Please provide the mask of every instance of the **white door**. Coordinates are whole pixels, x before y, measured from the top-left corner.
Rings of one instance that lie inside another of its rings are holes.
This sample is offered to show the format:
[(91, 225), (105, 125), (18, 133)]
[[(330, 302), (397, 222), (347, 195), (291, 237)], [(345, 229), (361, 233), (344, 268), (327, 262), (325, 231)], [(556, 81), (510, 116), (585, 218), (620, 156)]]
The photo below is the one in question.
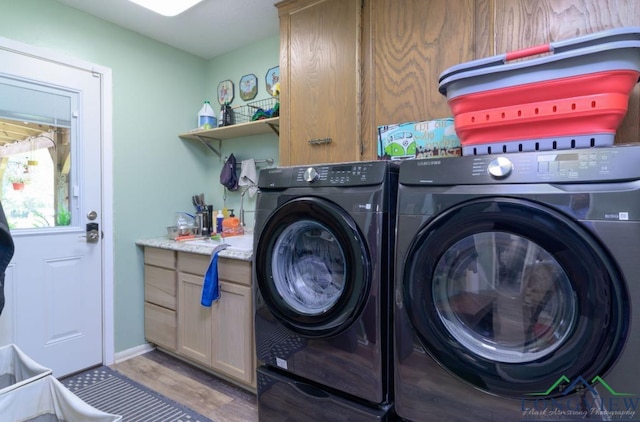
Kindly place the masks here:
[[(2, 203), (15, 244), (15, 253), (6, 274), (7, 306), (0, 319), (1, 341), (15, 343), (31, 358), (54, 371), (54, 375), (61, 376), (103, 363), (103, 254), (104, 242), (101, 235), (103, 215), (101, 184), (102, 103), (101, 73), (5, 49), (0, 42), (0, 133), (6, 134), (0, 141), (10, 152), (0, 156)], [(98, 236), (87, 236), (87, 223), (96, 224)], [(26, 178), (24, 187), (13, 188), (13, 181)]]

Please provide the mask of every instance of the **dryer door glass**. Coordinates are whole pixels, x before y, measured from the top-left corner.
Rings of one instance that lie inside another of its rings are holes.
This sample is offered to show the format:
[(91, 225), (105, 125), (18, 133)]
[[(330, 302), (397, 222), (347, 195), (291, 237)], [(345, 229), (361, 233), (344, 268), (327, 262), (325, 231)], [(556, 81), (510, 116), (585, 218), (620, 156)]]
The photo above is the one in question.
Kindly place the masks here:
[(308, 315), (314, 315), (323, 314), (335, 304), (342, 294), (345, 284), (346, 270), (344, 253), (334, 234), (327, 227), (320, 223), (312, 220), (301, 220), (285, 228), (276, 241), (272, 258), (272, 264), (275, 287), (286, 303), (301, 314)]
[[(613, 259), (587, 228), (562, 213), (533, 201), (510, 198), (484, 198), (467, 201), (449, 208), (426, 223), (417, 233), (407, 252), (402, 271), (403, 305), (421, 347), (444, 367), (476, 387), (495, 394), (513, 397), (546, 390), (562, 376), (572, 380), (579, 376), (589, 380), (606, 372), (624, 347), (629, 325), (628, 300), (624, 282)], [(565, 385), (558, 384), (550, 395), (561, 394)]]
[(441, 257), (435, 268), (432, 287), (437, 312), (443, 323), (455, 339), (474, 353), (494, 361), (518, 363), (533, 361), (551, 353), (563, 343), (573, 328), (577, 315), (577, 306), (571, 283), (566, 273), (554, 257), (535, 243), (521, 236), (500, 232), (481, 232), (463, 238), (452, 245)]
[(372, 263), (365, 238), (352, 217), (346, 211), (327, 200), (315, 197), (298, 197), (284, 203), (274, 211), (262, 229), (258, 239), (254, 259), (256, 282), (260, 294), (257, 299), (256, 307), (265, 306), (284, 325), (293, 331), (308, 337), (325, 338), (337, 335), (347, 330), (361, 316), (370, 293), (372, 282)]

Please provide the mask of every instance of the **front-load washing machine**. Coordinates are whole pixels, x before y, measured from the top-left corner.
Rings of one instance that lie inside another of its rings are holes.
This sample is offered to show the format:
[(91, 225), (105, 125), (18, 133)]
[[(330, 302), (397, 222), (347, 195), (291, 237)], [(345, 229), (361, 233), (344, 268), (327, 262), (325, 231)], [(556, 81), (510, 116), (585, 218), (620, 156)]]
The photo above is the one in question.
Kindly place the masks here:
[(413, 421), (479, 421), (640, 420), (640, 376), (640, 336), (640, 146), (614, 147), (408, 161), (401, 164), (398, 193), (394, 330), (395, 343), (395, 410), (401, 418)]
[[(264, 366), (259, 373), (258, 399), (260, 420), (267, 420), (265, 415), (278, 414), (277, 420), (287, 420), (287, 412), (295, 412), (294, 420), (326, 420), (332, 403), (321, 398), (340, 397), (371, 408), (371, 413), (363, 419), (361, 405), (352, 415), (342, 407), (334, 413), (348, 420), (380, 420), (386, 417), (390, 404), (391, 372), (390, 367), (392, 274), (398, 165), (390, 162), (376, 161), (265, 169), (259, 175), (254, 238), (255, 324), (257, 358)], [(278, 390), (289, 391), (283, 401), (292, 400), (292, 385), (303, 399), (295, 400), (296, 405), (281, 407), (275, 398)], [(276, 381), (285, 375), (292, 383), (285, 386)]]

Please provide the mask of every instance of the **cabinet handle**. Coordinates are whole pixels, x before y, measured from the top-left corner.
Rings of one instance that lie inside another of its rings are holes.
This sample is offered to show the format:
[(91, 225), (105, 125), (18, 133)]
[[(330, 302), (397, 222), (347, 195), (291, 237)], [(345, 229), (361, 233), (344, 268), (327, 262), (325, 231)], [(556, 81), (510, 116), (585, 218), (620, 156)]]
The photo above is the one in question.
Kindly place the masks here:
[(332, 142), (332, 139), (330, 138), (323, 138), (319, 139), (314, 139), (308, 140), (308, 142), (310, 145), (327, 144), (328, 144)]

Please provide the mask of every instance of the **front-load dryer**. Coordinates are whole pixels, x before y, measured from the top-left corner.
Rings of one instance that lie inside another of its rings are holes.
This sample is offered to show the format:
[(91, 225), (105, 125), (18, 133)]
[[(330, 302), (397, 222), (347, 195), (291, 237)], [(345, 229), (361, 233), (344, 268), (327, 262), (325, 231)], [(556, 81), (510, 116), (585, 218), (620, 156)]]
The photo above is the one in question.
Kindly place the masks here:
[[(257, 360), (264, 365), (258, 390), (259, 414), (268, 415), (267, 407), (274, 404), (273, 390), (269, 393), (264, 387), (283, 374), (295, 381), (280, 388), (284, 391), (298, 385), (301, 397), (338, 396), (375, 409), (371, 420), (379, 420), (381, 409), (389, 409), (391, 400), (391, 312), (393, 251), (398, 164), (383, 161), (263, 169), (259, 177), (254, 240), (255, 322)], [(327, 420), (321, 400), (309, 399), (303, 412), (308, 420)], [(299, 419), (301, 410), (290, 407), (280, 412), (294, 411)], [(339, 411), (346, 419), (351, 420), (348, 413)], [(354, 414), (352, 420), (363, 420)]]
[(402, 163), (399, 176), (394, 325), (395, 410), (401, 418), (413, 421), (482, 421), (639, 420), (640, 368), (636, 361), (640, 351), (640, 167), (640, 146), (631, 146), (408, 161)]

